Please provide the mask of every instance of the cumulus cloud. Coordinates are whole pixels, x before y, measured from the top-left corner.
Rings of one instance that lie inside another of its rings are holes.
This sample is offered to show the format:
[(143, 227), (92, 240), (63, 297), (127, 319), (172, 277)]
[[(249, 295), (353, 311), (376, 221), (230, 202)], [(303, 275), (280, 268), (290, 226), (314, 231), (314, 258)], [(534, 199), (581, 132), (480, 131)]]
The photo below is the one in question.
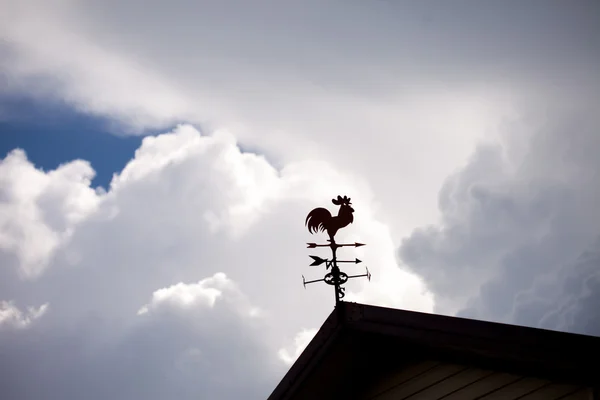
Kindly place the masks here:
[[(162, 399), (174, 396), (181, 398), (264, 398), (283, 371), (263, 337), (266, 324), (243, 312), (247, 304), (230, 299), (226, 301), (217, 300), (212, 306), (198, 303), (193, 307), (185, 307), (175, 302), (163, 303), (146, 314), (138, 316), (132, 315), (127, 326), (110, 322), (97, 314), (110, 314), (103, 310), (96, 310), (95, 315), (60, 326), (34, 325), (18, 335), (8, 331), (0, 332), (0, 348), (5, 356), (2, 381), (3, 394), (6, 398), (25, 399), (48, 396), (60, 398), (121, 399), (135, 398)], [(57, 318), (49, 312), (47, 318)]]
[(600, 137), (597, 132), (600, 121), (597, 114), (583, 102), (575, 107), (555, 109), (544, 119), (536, 119), (538, 127), (526, 120), (516, 121), (502, 143), (479, 147), (466, 167), (449, 178), (440, 193), (439, 202), (442, 218), (439, 224), (418, 229), (401, 244), (399, 256), (410, 267), (424, 277), (436, 297), (436, 311), (446, 313), (456, 312), (460, 315), (600, 335), (598, 315), (594, 302), (598, 299), (598, 276), (600, 269), (597, 256), (600, 233), (600, 213), (596, 210), (600, 200), (600, 165), (599, 161)]
[[(222, 295), (222, 291), (218, 287), (230, 284), (225, 274), (221, 273), (217, 273), (214, 277), (202, 280), (195, 284), (185, 284), (181, 283), (157, 290), (152, 295), (152, 299), (150, 303), (144, 306), (138, 311), (138, 315), (148, 313), (150, 309), (155, 309), (164, 304), (173, 304), (183, 308), (192, 308), (198, 305), (213, 307), (217, 299)], [(210, 285), (215, 283), (217, 285)]]
[[(15, 304), (48, 304), (46, 313), (17, 336), (14, 327), (0, 332), (0, 345), (10, 364), (1, 386), (9, 388), (10, 397), (26, 399), (49, 393), (56, 397), (117, 398), (139, 397), (164, 398), (176, 393), (179, 397), (264, 398), (310, 339), (305, 330), (314, 334), (333, 307), (333, 293), (326, 285), (303, 288), (300, 274), (322, 276), (322, 269), (309, 270), (305, 242), (319, 240), (304, 230), (304, 217), (313, 206), (326, 205), (337, 193), (350, 194), (357, 209), (355, 224), (339, 234), (341, 240), (357, 240), (369, 244), (356, 253), (380, 280), (351, 282), (346, 299), (427, 311), (433, 308), (432, 297), (418, 277), (398, 270), (388, 227), (376, 218), (374, 201), (366, 183), (323, 162), (291, 163), (277, 170), (264, 157), (241, 151), (231, 134), (221, 131), (206, 137), (187, 124), (170, 133), (144, 139), (132, 160), (116, 175), (107, 191), (90, 189), (91, 166), (78, 160), (46, 172), (36, 169), (20, 150), (9, 154), (0, 164), (0, 174), (13, 183), (3, 186), (2, 208), (9, 211), (26, 204), (29, 218), (9, 220), (18, 229), (1, 231), (19, 246), (2, 246), (0, 257), (13, 262), (2, 263), (0, 289), (3, 299), (3, 321), (33, 321), (40, 312), (17, 312)], [(55, 232), (53, 246), (33, 260), (22, 257), (20, 251), (27, 248), (19, 221), (31, 231)], [(382, 290), (394, 278), (400, 291)], [(20, 180), (14, 171), (26, 171), (30, 180)], [(33, 276), (23, 273), (31, 269), (39, 272)]]
[(58, 245), (70, 235), (74, 226), (96, 208), (100, 197), (97, 192), (89, 187), (95, 173), (88, 162), (78, 160), (61, 166), (55, 170), (45, 173), (35, 168), (26, 158), (25, 152), (16, 148), (3, 161), (0, 170), (0, 249), (15, 256), (19, 264), (21, 273), (27, 276), (34, 276), (40, 273)]

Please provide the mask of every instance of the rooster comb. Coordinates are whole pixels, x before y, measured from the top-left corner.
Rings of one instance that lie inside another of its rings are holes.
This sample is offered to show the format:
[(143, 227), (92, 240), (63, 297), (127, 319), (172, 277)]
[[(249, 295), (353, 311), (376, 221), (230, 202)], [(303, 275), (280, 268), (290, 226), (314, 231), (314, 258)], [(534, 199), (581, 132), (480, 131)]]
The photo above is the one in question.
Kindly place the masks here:
[(339, 195), (338, 194), (337, 199), (332, 199), (332, 203), (336, 205), (350, 205), (351, 203), (350, 204), (351, 199), (346, 196), (342, 197)]

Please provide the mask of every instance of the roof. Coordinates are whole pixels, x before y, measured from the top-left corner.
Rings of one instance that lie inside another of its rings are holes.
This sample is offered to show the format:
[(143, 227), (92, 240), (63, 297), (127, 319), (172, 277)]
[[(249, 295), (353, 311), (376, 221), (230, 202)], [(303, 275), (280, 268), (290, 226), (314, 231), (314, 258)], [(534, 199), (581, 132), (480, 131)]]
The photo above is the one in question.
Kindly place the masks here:
[(355, 303), (340, 302), (326, 320), (315, 336), (272, 393), (268, 400), (276, 399), (350, 397), (358, 390), (364, 389), (365, 383), (386, 372), (390, 366), (431, 358), (523, 375), (592, 387), (597, 384), (600, 376), (600, 338), (590, 336), (445, 316), (379, 307)]

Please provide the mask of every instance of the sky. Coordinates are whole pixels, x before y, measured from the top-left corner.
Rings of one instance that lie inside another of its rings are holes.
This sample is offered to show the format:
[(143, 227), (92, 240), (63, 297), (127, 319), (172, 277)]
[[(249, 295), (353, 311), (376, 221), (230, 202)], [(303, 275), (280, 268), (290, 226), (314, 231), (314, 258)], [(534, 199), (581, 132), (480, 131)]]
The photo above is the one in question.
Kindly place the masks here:
[(309, 234), (303, 223), (309, 210), (323, 205), (335, 213), (332, 197), (349, 195), (356, 211), (353, 224), (338, 233), (338, 240), (367, 242), (367, 246), (344, 251), (344, 256), (360, 258), (364, 263), (347, 269), (360, 274), (366, 264), (374, 278), (348, 282), (348, 301), (600, 336), (600, 212), (600, 133), (600, 8), (594, 0), (528, 2), (311, 0), (300, 3), (266, 1), (172, 1), (0, 0), (0, 355), (0, 391), (6, 399), (63, 398), (67, 399), (266, 398), (334, 307), (333, 293), (324, 285), (302, 286), (302, 276), (317, 279), (323, 272), (311, 266), (305, 243), (327, 239)]
[[(94, 167), (96, 173), (92, 180), (92, 187), (100, 186), (107, 188), (114, 174), (124, 167), (141, 143), (142, 136), (121, 136), (119, 129), (111, 125), (109, 121), (101, 117), (82, 113), (64, 105), (52, 101), (43, 102), (23, 94), (21, 96), (11, 95), (0, 98), (0, 109), (5, 110), (4, 117), (0, 119), (0, 130), (2, 134), (0, 145), (0, 152), (3, 158), (11, 151), (16, 148), (24, 149), (27, 153), (28, 157), (35, 165), (44, 170), (51, 170), (68, 161), (79, 158), (89, 161)], [(158, 134), (151, 130), (144, 134)]]

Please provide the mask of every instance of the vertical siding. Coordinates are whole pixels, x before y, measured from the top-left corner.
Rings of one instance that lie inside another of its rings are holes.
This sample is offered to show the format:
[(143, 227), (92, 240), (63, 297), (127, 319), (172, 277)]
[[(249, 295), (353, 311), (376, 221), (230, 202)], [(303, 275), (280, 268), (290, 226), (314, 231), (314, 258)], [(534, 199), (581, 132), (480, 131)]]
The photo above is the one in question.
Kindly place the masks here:
[(518, 400), (593, 400), (591, 389), (505, 373), (469, 367), (469, 366), (429, 361), (414, 364), (380, 379), (362, 398), (366, 399), (389, 400), (399, 400), (404, 399), (419, 400)]

